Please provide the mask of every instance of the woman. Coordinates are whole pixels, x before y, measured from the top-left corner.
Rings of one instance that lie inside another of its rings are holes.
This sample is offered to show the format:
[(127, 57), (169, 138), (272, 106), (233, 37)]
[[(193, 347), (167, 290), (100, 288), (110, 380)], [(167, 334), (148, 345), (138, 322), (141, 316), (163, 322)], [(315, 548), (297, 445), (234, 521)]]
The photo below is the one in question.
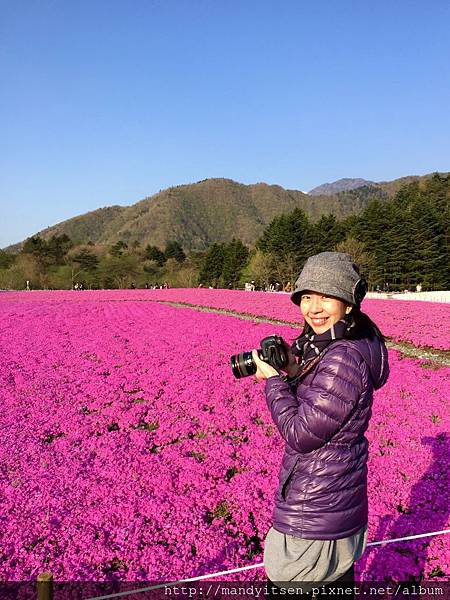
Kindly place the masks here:
[[(367, 541), (368, 501), (367, 496), (367, 474), (368, 442), (364, 435), (370, 419), (373, 391), (385, 384), (389, 371), (386, 347), (379, 329), (359, 308), (366, 291), (366, 282), (360, 277), (358, 268), (346, 253), (324, 252), (308, 259), (296, 283), (291, 300), (299, 306), (305, 321), (303, 332), (290, 349), (287, 378), (283, 377), (270, 365), (259, 359), (257, 352), (253, 350), (253, 358), (257, 366), (257, 380), (266, 380), (266, 398), (273, 420), (286, 444), (282, 461), (273, 517), (273, 526), (269, 531), (265, 542), (264, 563), (269, 581), (284, 586), (279, 582), (294, 582), (305, 592), (326, 582), (353, 581), (353, 564), (363, 554)], [(316, 582), (307, 586), (302, 582)]]

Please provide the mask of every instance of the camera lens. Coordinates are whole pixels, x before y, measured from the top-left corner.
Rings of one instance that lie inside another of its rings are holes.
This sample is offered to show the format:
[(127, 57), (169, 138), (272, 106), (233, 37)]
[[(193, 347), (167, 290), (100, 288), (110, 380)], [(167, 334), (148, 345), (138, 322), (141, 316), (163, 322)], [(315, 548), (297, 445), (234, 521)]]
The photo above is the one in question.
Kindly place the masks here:
[(244, 352), (239, 354), (231, 356), (231, 366), (233, 374), (236, 378), (240, 378), (248, 376), (255, 374), (257, 369), (256, 365), (253, 360), (252, 352)]

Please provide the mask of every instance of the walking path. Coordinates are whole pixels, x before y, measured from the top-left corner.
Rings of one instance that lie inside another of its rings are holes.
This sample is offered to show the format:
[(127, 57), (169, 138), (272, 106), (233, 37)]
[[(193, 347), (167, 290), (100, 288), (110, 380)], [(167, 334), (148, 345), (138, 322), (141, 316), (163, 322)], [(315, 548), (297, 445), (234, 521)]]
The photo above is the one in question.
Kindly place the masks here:
[[(429, 368), (438, 368), (444, 366), (450, 366), (450, 357), (448, 352), (442, 351), (432, 348), (419, 348), (410, 343), (405, 342), (393, 341), (387, 336), (386, 341), (387, 347), (398, 351), (403, 355), (409, 358), (427, 361)], [(177, 307), (191, 308), (200, 311), (220, 314), (224, 314), (246, 320), (282, 325), (298, 326), (298, 323), (294, 323), (289, 321), (271, 319), (267, 317), (262, 317), (225, 309), (220, 309), (183, 302), (178, 302), (166, 300), (155, 300), (148, 301), (166, 304)]]

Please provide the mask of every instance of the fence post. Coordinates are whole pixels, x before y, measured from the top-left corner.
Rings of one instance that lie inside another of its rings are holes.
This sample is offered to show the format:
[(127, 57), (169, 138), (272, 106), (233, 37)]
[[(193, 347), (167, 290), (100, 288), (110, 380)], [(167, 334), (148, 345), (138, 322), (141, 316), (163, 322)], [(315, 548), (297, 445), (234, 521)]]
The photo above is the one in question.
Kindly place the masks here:
[(38, 600), (53, 600), (53, 577), (52, 573), (48, 572), (44, 572), (37, 576), (37, 594)]

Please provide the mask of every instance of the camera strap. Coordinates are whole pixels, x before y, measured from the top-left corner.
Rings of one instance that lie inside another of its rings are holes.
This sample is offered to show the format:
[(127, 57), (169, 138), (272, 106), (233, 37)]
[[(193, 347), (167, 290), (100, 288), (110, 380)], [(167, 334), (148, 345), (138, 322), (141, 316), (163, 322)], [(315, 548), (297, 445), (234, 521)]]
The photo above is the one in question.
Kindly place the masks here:
[[(311, 359), (303, 366), (301, 371), (298, 375), (291, 379), (286, 380), (289, 384), (293, 384), (298, 385), (306, 376), (309, 373), (316, 367), (323, 357), (325, 355), (332, 345), (330, 342), (317, 356)], [(338, 341), (343, 338), (341, 338), (331, 341)]]

